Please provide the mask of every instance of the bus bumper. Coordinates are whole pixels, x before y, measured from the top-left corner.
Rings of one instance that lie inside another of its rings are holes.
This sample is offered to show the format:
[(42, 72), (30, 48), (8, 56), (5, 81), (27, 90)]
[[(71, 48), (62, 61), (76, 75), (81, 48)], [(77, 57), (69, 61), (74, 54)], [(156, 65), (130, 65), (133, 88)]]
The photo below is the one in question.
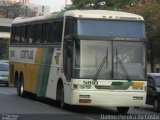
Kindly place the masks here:
[(145, 106), (146, 98), (146, 92), (124, 92), (120, 91), (115, 92), (107, 91), (82, 91), (74, 90), (72, 91), (71, 100), (71, 105), (79, 105), (96, 106), (121, 106), (125, 107), (125, 106), (129, 107), (134, 106)]

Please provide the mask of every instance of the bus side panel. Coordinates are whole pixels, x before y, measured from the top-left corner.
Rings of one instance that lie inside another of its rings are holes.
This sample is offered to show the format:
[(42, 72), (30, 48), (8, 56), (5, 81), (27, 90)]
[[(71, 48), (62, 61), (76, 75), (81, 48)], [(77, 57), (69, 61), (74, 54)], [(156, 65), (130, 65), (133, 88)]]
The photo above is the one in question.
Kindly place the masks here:
[[(17, 70), (19, 76), (21, 72), (22, 73), (24, 78), (24, 90), (31, 93), (35, 94), (39, 96), (46, 96), (46, 95), (49, 91), (49, 97), (53, 99), (56, 94), (56, 86), (55, 81), (53, 85), (53, 80), (56, 81), (58, 80), (57, 72), (59, 61), (60, 51), (60, 47), (55, 48), (53, 47), (37, 48), (29, 47), (31, 48), (19, 47), (12, 47), (11, 50), (14, 54), (15, 55), (10, 58), (10, 64), (14, 69), (14, 75)], [(11, 80), (10, 83), (15, 84), (15, 81)], [(14, 77), (13, 74), (12, 77)]]
[[(25, 60), (24, 56), (25, 58), (24, 52), (25, 54), (24, 50), (25, 52), (25, 47), (10, 47), (10, 52), (9, 50), (10, 54), (9, 56), (10, 62), (9, 61), (10, 67), (10, 71), (9, 75), (11, 76), (9, 76), (10, 80), (10, 86), (15, 86), (16, 88), (17, 81), (15, 81), (15, 77), (17, 77), (19, 80), (20, 74), (21, 73), (23, 74), (25, 71)], [(14, 75), (17, 74), (17, 76)]]
[(39, 72), (40, 68), (40, 65), (42, 53), (42, 49), (40, 48), (39, 47), (36, 51), (35, 60), (33, 64), (32, 62), (32, 64), (28, 62), (28, 64), (26, 61), (26, 67), (24, 77), (24, 81), (25, 79), (24, 83), (25, 87), (24, 86), (25, 91), (27, 91), (35, 94), (36, 93), (36, 89), (38, 77)]
[(15, 87), (16, 86), (15, 81), (15, 77), (14, 73), (15, 75), (14, 70), (14, 62), (11, 62), (10, 60), (9, 65), (9, 74), (8, 78), (9, 82), (9, 86)]
[(49, 73), (49, 77), (46, 93), (46, 97), (53, 99), (56, 99), (56, 92), (57, 86), (57, 82), (59, 78), (62, 78), (61, 71), (59, 67), (61, 66), (59, 66), (60, 60), (60, 47), (56, 47), (58, 48), (54, 48), (54, 53), (52, 53), (51, 65)]
[[(10, 79), (10, 86), (12, 86), (16, 87), (17, 81), (15, 81), (15, 77), (15, 74), (17, 71), (18, 75), (18, 79), (20, 77), (20, 73), (24, 73), (22, 72), (25, 71), (25, 64), (24, 64), (20, 62), (12, 61), (11, 63), (10, 61), (10, 65), (14, 68), (14, 71), (10, 71)], [(11, 76), (11, 74), (14, 74), (14, 76), (13, 75)], [(14, 78), (11, 78), (12, 77), (14, 77)], [(11, 67), (10, 66), (10, 68), (11, 68)]]

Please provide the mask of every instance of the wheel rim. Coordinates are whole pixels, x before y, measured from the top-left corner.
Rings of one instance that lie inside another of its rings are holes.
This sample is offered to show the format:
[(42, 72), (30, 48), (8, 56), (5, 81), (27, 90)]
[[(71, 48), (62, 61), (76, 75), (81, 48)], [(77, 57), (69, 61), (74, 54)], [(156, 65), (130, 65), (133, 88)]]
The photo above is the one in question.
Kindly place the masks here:
[(21, 96), (23, 94), (24, 86), (23, 85), (23, 81), (22, 81), (20, 86), (20, 90)]

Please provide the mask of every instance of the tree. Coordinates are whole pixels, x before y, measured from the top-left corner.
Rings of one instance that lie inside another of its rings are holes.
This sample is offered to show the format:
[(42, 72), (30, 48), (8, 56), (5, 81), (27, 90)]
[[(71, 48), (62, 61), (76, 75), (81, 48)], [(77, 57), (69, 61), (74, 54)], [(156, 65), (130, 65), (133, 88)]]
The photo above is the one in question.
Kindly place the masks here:
[(70, 5), (65, 6), (64, 10), (80, 9), (100, 9), (115, 10), (122, 10), (129, 6), (133, 6), (137, 4), (138, 3), (142, 3), (142, 4), (148, 1), (155, 2), (155, 1), (159, 3), (160, 3), (160, 0), (71, 0), (72, 2), (72, 4)]
[(68, 6), (65, 7), (65, 10), (78, 9), (100, 9), (113, 10), (117, 10), (129, 12), (141, 15), (144, 17), (145, 21), (147, 38), (148, 38), (148, 60), (151, 64), (151, 70), (153, 73), (154, 69), (154, 64), (156, 63), (160, 63), (160, 53), (159, 55), (160, 47), (160, 0), (72, 0), (72, 4)]
[(128, 5), (130, 5), (136, 1), (137, 0), (72, 0), (72, 4), (65, 7), (65, 10), (78, 9), (105, 9), (114, 10), (118, 10), (123, 8)]
[(8, 2), (5, 0), (0, 0), (0, 17), (3, 18), (11, 18), (11, 19), (22, 16), (25, 17), (27, 16), (27, 13), (32, 12), (33, 14), (33, 11), (29, 8), (27, 6), (23, 5), (19, 2), (14, 3), (10, 2)]
[(152, 0), (144, 1), (145, 0), (137, 2), (134, 6), (130, 7), (127, 9), (125, 10), (134, 13), (139, 14), (143, 16), (145, 20), (146, 30), (146, 32), (148, 40), (148, 60), (151, 64), (151, 72), (154, 72), (154, 67), (155, 63), (160, 63), (160, 53), (159, 55), (160, 47), (160, 0)]

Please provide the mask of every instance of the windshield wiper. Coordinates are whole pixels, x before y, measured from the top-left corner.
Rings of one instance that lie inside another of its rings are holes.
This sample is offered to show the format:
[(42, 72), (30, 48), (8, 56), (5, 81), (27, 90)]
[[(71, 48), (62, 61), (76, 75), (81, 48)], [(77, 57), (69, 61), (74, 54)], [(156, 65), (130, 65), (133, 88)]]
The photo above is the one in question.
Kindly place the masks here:
[(106, 61), (106, 69), (108, 66), (108, 48), (107, 46), (106, 52), (106, 56), (104, 56), (100, 65), (93, 79), (93, 80), (97, 80), (99, 76), (100, 72), (102, 69)]
[[(119, 62), (121, 67), (124, 72), (126, 77), (129, 82), (132, 80), (129, 79), (129, 75), (124, 65), (120, 59), (119, 59), (117, 49), (116, 47), (116, 61), (119, 60), (118, 61)], [(117, 62), (116, 62), (116, 66), (117, 66)]]

